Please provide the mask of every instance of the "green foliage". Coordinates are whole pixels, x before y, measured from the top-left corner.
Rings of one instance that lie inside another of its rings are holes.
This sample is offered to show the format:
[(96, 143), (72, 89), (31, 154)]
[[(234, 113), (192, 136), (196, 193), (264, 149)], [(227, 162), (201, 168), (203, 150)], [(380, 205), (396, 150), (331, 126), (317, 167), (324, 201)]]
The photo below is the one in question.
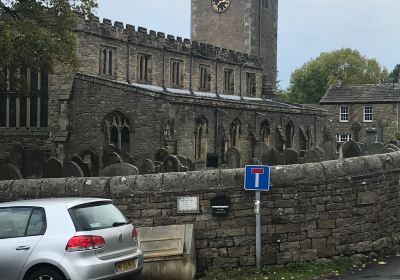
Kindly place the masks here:
[(340, 81), (344, 84), (355, 84), (378, 83), (384, 79), (388, 74), (386, 69), (381, 67), (375, 59), (369, 59), (361, 55), (357, 50), (347, 49), (341, 49), (336, 51), (323, 53), (318, 57), (309, 61), (292, 73), (288, 93), (288, 97), (290, 101), (302, 103), (318, 103), (330, 86)]
[(388, 80), (395, 82), (398, 82), (399, 81), (400, 73), (400, 64), (397, 64), (394, 68), (392, 72), (389, 75)]
[(336, 260), (338, 261), (314, 262), (309, 262), (289, 265), (285, 267), (280, 267), (278, 268), (269, 266), (263, 268), (261, 272), (258, 272), (251, 268), (246, 268), (219, 270), (212, 271), (199, 280), (271, 280), (294, 279), (300, 280), (317, 279), (314, 277), (320, 277), (329, 275), (332, 276), (339, 276), (341, 272), (363, 264), (354, 264), (346, 260)]
[(55, 65), (61, 65), (65, 71), (76, 69), (78, 65), (76, 53), (76, 38), (73, 32), (78, 20), (78, 15), (86, 17), (91, 16), (93, 9), (97, 7), (97, 0), (0, 0), (0, 67), (4, 69), (12, 66), (39, 68), (49, 71), (53, 69)]
[(400, 140), (400, 133), (399, 128), (397, 122), (398, 121), (393, 121), (390, 125), (388, 129), (388, 134), (391, 140), (397, 139), (395, 140)]

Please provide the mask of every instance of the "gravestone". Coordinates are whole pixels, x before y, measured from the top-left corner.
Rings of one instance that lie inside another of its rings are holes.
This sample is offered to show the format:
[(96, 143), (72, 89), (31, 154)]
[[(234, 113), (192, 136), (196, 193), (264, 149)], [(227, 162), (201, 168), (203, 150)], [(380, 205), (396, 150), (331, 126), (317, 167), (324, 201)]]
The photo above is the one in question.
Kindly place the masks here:
[(187, 158), (187, 163), (188, 171), (195, 171), (195, 165), (191, 159)]
[(87, 177), (92, 177), (90, 176), (97, 177), (99, 174), (99, 156), (94, 152), (90, 150), (86, 150), (88, 151), (83, 152), (80, 156), (82, 162), (87, 164), (89, 171), (88, 173), (85, 166), (85, 168), (84, 168), (77, 162), (76, 162), (81, 168), (84, 173), (84, 176)]
[(180, 172), (181, 170), (181, 164), (179, 160), (176, 156), (172, 155), (168, 155), (168, 156), (164, 158), (163, 165), (163, 172), (167, 173), (170, 172)]
[(164, 160), (169, 154), (168, 150), (164, 148), (161, 148), (157, 150), (155, 154), (155, 161), (158, 161), (163, 162)]
[(151, 160), (147, 159), (142, 159), (137, 161), (137, 166), (140, 175), (149, 174), (154, 174), (155, 172), (155, 166), (153, 162)]
[(23, 179), (23, 177), (20, 171), (15, 165), (11, 164), (8, 164), (0, 166), (0, 181), (9, 180), (19, 180)]
[(24, 153), (24, 168), (23, 172), (26, 178), (31, 179), (38, 179), (42, 177), (42, 168), (45, 161), (46, 156), (44, 151), (29, 151), (25, 150)]
[(103, 156), (103, 166), (106, 167), (115, 164), (119, 163), (123, 163), (123, 161), (119, 154), (115, 152), (111, 153), (108, 154), (104, 155)]
[(257, 158), (250, 158), (246, 161), (246, 165), (260, 165), (260, 160)]
[(62, 178), (63, 174), (63, 166), (62, 162), (57, 159), (53, 157), (54, 158), (51, 158), (44, 163), (43, 170), (43, 178)]
[(262, 157), (270, 150), (269, 146), (263, 142), (257, 142), (254, 146), (254, 158), (256, 158), (262, 161)]
[(66, 178), (75, 177), (84, 177), (84, 174), (82, 170), (77, 163), (76, 163), (72, 161), (68, 161), (63, 164), (62, 177)]
[(271, 148), (262, 158), (262, 164), (270, 166), (273, 166), (282, 164), (282, 157), (280, 153), (274, 148)]
[(232, 147), (228, 149), (226, 153), (226, 159), (228, 167), (228, 168), (232, 169), (233, 168), (240, 168), (241, 166), (241, 156), (239, 151), (236, 147)]
[(163, 173), (163, 163), (159, 161), (154, 161), (155, 174), (156, 173)]
[(382, 153), (389, 153), (393, 152), (400, 151), (400, 148), (393, 144), (392, 144), (388, 143), (390, 144), (385, 145), (382, 150)]
[(325, 151), (321, 148), (319, 146), (315, 146), (311, 149), (314, 150), (318, 153), (318, 154), (320, 158), (320, 161), (324, 161), (325, 159)]
[(24, 147), (22, 143), (18, 142), (14, 143), (9, 154), (8, 160), (8, 164), (9, 163), (15, 166), (21, 171), (23, 170), (24, 166), (24, 160), (23, 162), (24, 154)]
[(181, 164), (181, 165), (186, 167), (187, 165), (187, 158), (183, 156), (179, 155), (175, 156), (178, 158)]
[(400, 147), (400, 141), (396, 139), (392, 139), (389, 143), (396, 145), (398, 147)]
[(71, 159), (71, 161), (76, 163), (80, 168), (83, 173), (83, 176), (86, 177), (92, 177), (92, 175), (89, 164), (83, 161), (82, 158), (76, 155), (74, 155)]
[(324, 150), (325, 154), (325, 160), (333, 160), (337, 159), (337, 144), (335, 141), (329, 140), (327, 141), (325, 141), (322, 145), (322, 149)]
[(340, 158), (350, 158), (355, 157), (362, 156), (362, 151), (359, 145), (354, 141), (350, 141), (343, 143), (340, 147)]
[(376, 143), (367, 144), (366, 148), (367, 150), (368, 155), (381, 154), (383, 152), (384, 144), (379, 142), (374, 142)]
[(377, 134), (377, 130), (374, 128), (367, 128), (366, 131), (366, 142), (367, 146), (376, 142), (377, 142), (378, 139)]
[(196, 160), (195, 163), (195, 170), (198, 171), (205, 170), (207, 169), (206, 165), (206, 161), (202, 160)]
[(298, 164), (299, 162), (299, 154), (293, 149), (285, 149), (283, 152), (283, 164), (285, 165)]
[(321, 158), (319, 154), (316, 150), (313, 149), (305, 151), (304, 158), (304, 163), (309, 163), (320, 162), (321, 160)]
[(105, 177), (124, 176), (129, 176), (136, 175), (140, 174), (138, 168), (130, 164), (126, 163), (117, 163), (110, 165), (105, 168), (100, 172), (100, 176)]
[(368, 154), (367, 149), (367, 144), (359, 142), (356, 143), (359, 145), (359, 146), (361, 150), (362, 154), (362, 155), (366, 155)]

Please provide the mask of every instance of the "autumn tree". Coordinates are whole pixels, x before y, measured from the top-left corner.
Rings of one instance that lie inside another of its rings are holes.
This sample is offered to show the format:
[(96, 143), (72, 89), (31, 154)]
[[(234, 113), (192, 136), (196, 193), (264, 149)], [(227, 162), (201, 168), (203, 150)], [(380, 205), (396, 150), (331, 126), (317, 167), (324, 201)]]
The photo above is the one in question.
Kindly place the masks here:
[[(15, 67), (27, 67), (44, 69), (51, 72), (55, 64), (62, 65), (65, 70), (77, 69), (78, 64), (76, 53), (76, 40), (73, 31), (75, 27), (79, 16), (86, 17), (90, 17), (93, 11), (97, 6), (97, 0), (0, 0), (0, 69), (9, 69)], [(4, 80), (4, 75), (0, 75), (0, 85)]]
[(388, 74), (386, 69), (381, 67), (379, 63), (374, 59), (369, 59), (361, 55), (357, 50), (347, 49), (341, 49), (336, 51), (323, 53), (318, 57), (307, 62), (301, 67), (293, 72), (291, 76), (290, 83), (286, 98), (290, 101), (302, 103), (318, 103), (329, 87), (334, 84), (340, 82), (344, 84), (354, 84), (377, 83), (386, 78)]

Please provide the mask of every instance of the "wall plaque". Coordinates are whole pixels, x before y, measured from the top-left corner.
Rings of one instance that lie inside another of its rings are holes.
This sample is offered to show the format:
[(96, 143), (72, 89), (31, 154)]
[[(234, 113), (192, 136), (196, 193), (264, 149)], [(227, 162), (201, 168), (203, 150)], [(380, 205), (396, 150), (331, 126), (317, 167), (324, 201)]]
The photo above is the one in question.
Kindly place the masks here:
[(199, 197), (195, 196), (196, 197), (178, 197), (177, 200), (177, 213), (184, 213), (182, 214), (189, 213), (187, 214), (194, 213), (199, 213)]

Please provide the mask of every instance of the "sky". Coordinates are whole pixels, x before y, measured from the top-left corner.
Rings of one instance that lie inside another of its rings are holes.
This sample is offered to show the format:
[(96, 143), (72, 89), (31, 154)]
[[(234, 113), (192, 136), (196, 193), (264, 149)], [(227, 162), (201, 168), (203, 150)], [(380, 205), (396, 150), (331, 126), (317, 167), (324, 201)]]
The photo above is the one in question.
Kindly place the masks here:
[[(278, 45), (278, 79), (282, 88), (286, 88), (289, 84), (291, 73), (312, 58), (318, 57), (320, 53), (345, 48), (350, 48), (359, 50), (361, 54), (369, 58), (376, 58), (380, 64), (390, 71), (400, 62), (400, 0), (279, 0)], [(99, 8), (97, 12), (100, 18), (105, 18), (151, 29), (186, 38), (190, 38), (190, 0), (99, 0)]]

